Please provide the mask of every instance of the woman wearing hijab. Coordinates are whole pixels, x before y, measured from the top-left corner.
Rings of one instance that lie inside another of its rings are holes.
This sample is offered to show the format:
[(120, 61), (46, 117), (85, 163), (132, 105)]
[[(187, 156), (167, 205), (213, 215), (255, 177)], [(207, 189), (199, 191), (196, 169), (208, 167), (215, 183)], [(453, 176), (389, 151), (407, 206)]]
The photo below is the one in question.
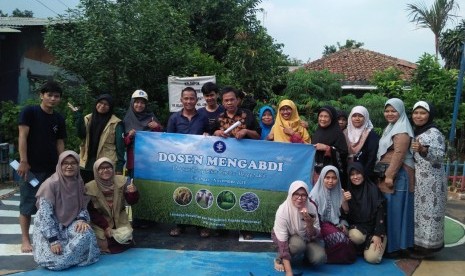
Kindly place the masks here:
[(272, 232), (272, 237), (278, 248), (278, 256), (274, 262), (274, 266), (277, 271), (286, 272), (286, 275), (292, 275), (291, 259), (299, 256), (304, 255), (305, 261), (312, 265), (317, 265), (325, 262), (326, 256), (323, 248), (319, 239), (320, 233), (320, 224), (315, 203), (308, 199), (309, 192), (308, 185), (302, 181), (294, 181), (289, 188), (287, 199), (280, 205), (276, 213), (274, 225)]
[[(391, 257), (395, 257), (402, 253), (403, 250), (413, 247), (414, 235), (414, 183), (415, 183), (413, 158), (410, 148), (410, 142), (413, 137), (413, 131), (405, 112), (404, 104), (399, 98), (392, 98), (385, 103), (384, 110), (384, 116), (388, 124), (384, 130), (379, 143), (379, 147), (377, 157), (378, 163), (386, 165), (385, 169), (381, 176), (378, 186), (383, 193), (387, 201), (387, 234), (388, 238), (386, 251)], [(380, 165), (376, 164), (375, 168)]]
[(267, 139), (279, 142), (296, 143), (310, 143), (310, 137), (308, 132), (302, 125), (301, 119), (300, 119), (297, 108), (293, 101), (289, 100), (282, 100), (278, 107), (278, 112), (276, 120)]
[(351, 194), (351, 198), (348, 203), (349, 207), (348, 221), (349, 225), (349, 239), (363, 251), (364, 258), (367, 262), (375, 264), (381, 262), (387, 240), (386, 235), (386, 224), (385, 199), (383, 195), (379, 190), (376, 184), (371, 181), (366, 175), (362, 164), (358, 162), (348, 164), (349, 183), (348, 181), (348, 190)]
[(260, 140), (266, 140), (266, 139), (272, 128), (275, 121), (275, 112), (273, 108), (267, 105), (264, 106), (259, 109), (259, 124), (261, 128), (261, 135)]
[(313, 179), (315, 183), (323, 167), (328, 165), (332, 165), (338, 168), (341, 182), (345, 186), (347, 182), (346, 172), (348, 151), (345, 137), (339, 126), (337, 119), (337, 112), (332, 106), (325, 106), (318, 110), (318, 126), (312, 138), (312, 144), (314, 144), (317, 151), (315, 155), (315, 163)]
[(350, 241), (348, 237), (348, 223), (344, 218), (349, 211), (348, 201), (351, 197), (350, 192), (346, 192), (342, 189), (338, 169), (334, 166), (328, 165), (323, 168), (317, 182), (314, 186), (310, 194), (310, 199), (314, 201), (318, 207), (318, 213), (320, 217), (321, 232), (321, 236), (325, 243), (325, 249), (328, 263), (353, 263), (356, 258), (356, 254), (354, 246)]
[(380, 136), (373, 131), (373, 125), (370, 119), (368, 110), (362, 106), (355, 106), (351, 111), (349, 116), (348, 125), (344, 132), (348, 148), (348, 162), (360, 162), (365, 170), (363, 174), (373, 180), (377, 179), (373, 172), (374, 166), (376, 162)]
[(113, 110), (114, 106), (112, 97), (108, 94), (103, 94), (97, 97), (95, 107), (92, 113), (82, 117), (82, 113), (75, 107), (69, 104), (69, 106), (75, 113), (77, 136), (83, 140), (80, 146), (80, 158), (81, 174), (85, 183), (93, 179), (92, 167), (96, 159), (103, 157), (107, 157), (116, 163), (116, 173), (122, 174), (125, 161), (124, 158), (125, 146), (122, 139), (122, 134), (124, 133), (123, 126), (120, 119), (113, 114)]
[(132, 178), (134, 173), (134, 142), (135, 136), (137, 131), (161, 131), (162, 127), (153, 113), (147, 109), (148, 95), (145, 91), (141, 90), (136, 90), (131, 97), (130, 105), (123, 120), (124, 126), (126, 132), (124, 136), (124, 142), (127, 148), (127, 160), (126, 167), (128, 171), (128, 175)]
[(445, 138), (433, 122), (435, 114), (434, 106), (424, 101), (419, 101), (414, 105), (412, 117), (415, 127), (414, 131), (415, 139), (411, 146), (414, 152), (415, 172), (416, 181), (415, 186), (414, 206), (415, 216), (414, 246), (415, 252), (410, 256), (420, 258), (429, 257), (433, 253), (442, 249), (444, 245), (444, 222), (447, 191), (447, 180), (442, 165), (445, 155)]
[(133, 230), (129, 221), (128, 215), (126, 212), (126, 203), (130, 205), (136, 204), (139, 198), (139, 194), (134, 184), (126, 177), (114, 174), (114, 166), (110, 159), (104, 157), (97, 160), (94, 165), (94, 170), (95, 180), (86, 184), (86, 193), (90, 198), (91, 201), (88, 207), (90, 215), (92, 227), (96, 235), (98, 244), (102, 253), (120, 253), (127, 249), (131, 246)]
[(84, 194), (84, 183), (79, 172), (79, 155), (73, 151), (65, 151), (60, 154), (58, 163), (56, 167), (56, 172), (41, 185), (36, 195), (38, 211), (34, 220), (33, 241), (33, 253), (34, 259), (39, 266), (52, 270), (62, 270), (74, 266), (86, 266), (98, 261), (100, 253), (97, 244), (94, 233), (89, 224), (90, 218), (86, 207), (88, 200)]

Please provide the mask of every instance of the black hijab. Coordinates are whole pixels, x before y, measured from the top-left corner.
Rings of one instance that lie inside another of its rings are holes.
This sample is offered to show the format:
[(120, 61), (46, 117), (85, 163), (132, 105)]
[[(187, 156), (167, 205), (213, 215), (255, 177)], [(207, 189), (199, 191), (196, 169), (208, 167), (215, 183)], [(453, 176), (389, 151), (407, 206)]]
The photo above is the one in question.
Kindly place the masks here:
[(435, 108), (430, 102), (420, 101), (414, 105), (413, 111), (414, 111), (418, 108), (422, 108), (426, 110), (429, 114), (429, 117), (427, 122), (422, 126), (415, 126), (414, 131), (414, 135), (416, 136), (420, 135), (425, 132), (431, 128), (437, 128), (437, 127), (433, 122), (436, 112)]
[(312, 144), (320, 143), (335, 147), (342, 154), (347, 154), (348, 152), (347, 144), (344, 136), (338, 124), (337, 117), (337, 111), (331, 106), (324, 106), (318, 110), (318, 116), (323, 111), (328, 112), (331, 118), (331, 122), (329, 126), (322, 128), (319, 124), (316, 130), (312, 137)]
[[(89, 135), (88, 156), (88, 160), (95, 160), (97, 153), (100, 137), (105, 127), (113, 114), (113, 100), (110, 94), (103, 94), (98, 96), (96, 100), (94, 109), (92, 113), (91, 120), (89, 126)], [(103, 101), (101, 100), (106, 100), (109, 105), (109, 112), (102, 114), (97, 111), (96, 106), (98, 102)]]
[(134, 109), (134, 104), (135, 98), (132, 98), (130, 102), (130, 106), (127, 111), (123, 121), (124, 123), (125, 131), (126, 133), (133, 129), (137, 131), (141, 131), (149, 129), (148, 128), (148, 123), (154, 120), (158, 122), (158, 121), (155, 117), (154, 113), (148, 110), (147, 103), (148, 102), (144, 99), (146, 105), (145, 109), (141, 112), (136, 112)]
[[(364, 169), (362, 164), (358, 162), (353, 162), (348, 165), (348, 173), (349, 177), (348, 186), (347, 186), (352, 196), (351, 200), (349, 200), (349, 217), (350, 223), (364, 223), (372, 221), (375, 217), (379, 206), (384, 203), (385, 199), (383, 195), (378, 188), (377, 185), (370, 180), (369, 177), (364, 174)], [(354, 170), (360, 172), (364, 177), (364, 182), (359, 185), (353, 185), (350, 180), (350, 173)]]

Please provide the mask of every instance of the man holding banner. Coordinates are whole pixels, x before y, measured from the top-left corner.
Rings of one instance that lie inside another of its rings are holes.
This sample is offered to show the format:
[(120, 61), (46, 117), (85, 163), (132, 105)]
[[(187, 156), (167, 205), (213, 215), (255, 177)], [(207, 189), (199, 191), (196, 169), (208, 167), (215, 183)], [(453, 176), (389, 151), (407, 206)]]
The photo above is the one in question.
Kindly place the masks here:
[(181, 102), (183, 106), (183, 109), (171, 115), (168, 122), (167, 127), (167, 132), (170, 133), (195, 134), (199, 135), (204, 134), (208, 134), (208, 119), (204, 115), (197, 112), (196, 108), (197, 100), (198, 102), (197, 94), (194, 88), (190, 87), (187, 87), (182, 90), (181, 95)]
[(246, 138), (251, 139), (260, 139), (261, 128), (260, 127), (251, 111), (244, 109), (238, 107), (239, 103), (237, 90), (232, 87), (225, 87), (221, 92), (222, 103), (226, 111), (220, 115), (217, 120), (215, 126), (214, 136), (219, 136), (225, 138), (230, 137), (234, 137), (238, 139)]
[[(196, 105), (198, 100), (196, 90), (191, 87), (185, 87), (181, 93), (181, 102), (183, 106), (183, 109), (171, 115), (168, 122), (167, 129), (167, 133), (175, 133), (188, 134), (201, 135), (203, 134), (208, 135), (209, 126), (207, 117), (196, 111)], [(170, 236), (179, 236), (185, 230), (186, 224), (177, 224), (174, 228), (170, 230)], [(207, 228), (200, 228), (200, 236), (205, 238), (210, 236), (210, 230)]]

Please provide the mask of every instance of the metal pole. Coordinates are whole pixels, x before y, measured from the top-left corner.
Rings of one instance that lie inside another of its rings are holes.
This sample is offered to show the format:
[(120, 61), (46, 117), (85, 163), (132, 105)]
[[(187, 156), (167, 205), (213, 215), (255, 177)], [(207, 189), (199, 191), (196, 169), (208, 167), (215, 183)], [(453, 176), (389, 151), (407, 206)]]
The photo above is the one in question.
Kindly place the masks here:
[(454, 105), (454, 109), (453, 113), (452, 122), (449, 138), (449, 142), (451, 146), (453, 145), (455, 137), (455, 131), (458, 114), (462, 88), (463, 86), (463, 81), (465, 70), (465, 42), (462, 46), (462, 55), (461, 60), (460, 71), (458, 75), (458, 79), (456, 89), (456, 95)]

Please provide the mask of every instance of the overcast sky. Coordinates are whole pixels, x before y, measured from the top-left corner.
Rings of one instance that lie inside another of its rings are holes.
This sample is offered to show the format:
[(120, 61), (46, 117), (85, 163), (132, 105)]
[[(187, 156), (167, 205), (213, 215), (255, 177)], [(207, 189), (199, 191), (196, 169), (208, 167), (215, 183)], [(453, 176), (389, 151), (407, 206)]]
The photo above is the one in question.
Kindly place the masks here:
[[(264, 8), (264, 13), (258, 14), (258, 18), (267, 29), (269, 34), (274, 38), (276, 43), (281, 43), (285, 45), (283, 49), (284, 53), (290, 57), (299, 59), (305, 62), (321, 58), (325, 45), (334, 45), (338, 42), (345, 44), (346, 39), (352, 39), (364, 43), (363, 48), (414, 62), (425, 52), (434, 54), (434, 35), (429, 29), (418, 29), (415, 24), (409, 22), (408, 12), (406, 10), (407, 3), (417, 3), (421, 1), (430, 6), (435, 0), (283, 0), (263, 0), (259, 7)], [(15, 8), (31, 10), (34, 12), (34, 17), (47, 17), (64, 13), (67, 8), (76, 6), (79, 0), (0, 0), (0, 10), (10, 14)], [(462, 19), (465, 15), (465, 0), (455, 0), (462, 7), (457, 13)], [(454, 27), (458, 21), (454, 23), (449, 23), (448, 28)]]

